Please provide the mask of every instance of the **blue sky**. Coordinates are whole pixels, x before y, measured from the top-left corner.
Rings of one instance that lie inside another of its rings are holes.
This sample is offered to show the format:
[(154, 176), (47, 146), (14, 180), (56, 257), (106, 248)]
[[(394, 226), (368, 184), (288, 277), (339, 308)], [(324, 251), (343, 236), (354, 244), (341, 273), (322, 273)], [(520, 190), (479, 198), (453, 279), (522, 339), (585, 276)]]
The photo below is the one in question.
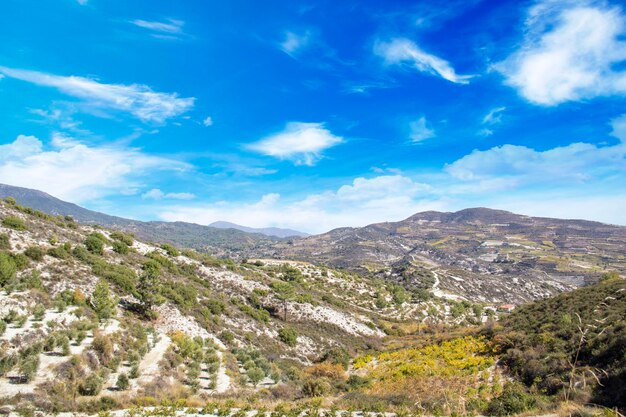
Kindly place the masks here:
[(456, 210), (479, 205), (533, 215), (590, 219), (626, 225), (626, 11), (616, 2), (582, 1), (446, 1), (356, 1), (240, 1), (6, 0), (0, 18), (0, 120), (0, 182), (38, 189), (95, 210), (138, 219), (182, 220), (205, 224), (221, 219), (251, 226), (283, 226), (313, 232), (403, 218), (421, 210)]

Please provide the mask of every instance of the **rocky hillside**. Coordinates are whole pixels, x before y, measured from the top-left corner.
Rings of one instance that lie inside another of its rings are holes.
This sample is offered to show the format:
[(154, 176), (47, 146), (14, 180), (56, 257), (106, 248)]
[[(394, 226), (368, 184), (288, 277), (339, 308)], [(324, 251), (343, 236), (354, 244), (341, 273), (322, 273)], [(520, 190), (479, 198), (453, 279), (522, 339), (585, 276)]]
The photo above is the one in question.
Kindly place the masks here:
[(385, 335), (399, 333), (398, 324), (407, 321), (435, 325), (440, 323), (477, 324), (496, 314), (489, 306), (436, 298), (427, 288), (411, 292), (388, 282), (367, 280), (356, 274), (301, 262), (260, 259), (237, 262), (166, 245), (157, 246), (139, 241), (128, 233), (77, 223), (70, 217), (53, 216), (19, 205), (10, 199), (0, 202), (0, 397), (10, 402), (12, 398), (27, 398), (36, 405), (49, 410), (77, 409), (105, 397), (124, 404), (137, 397), (163, 398), (224, 393), (275, 387), (299, 369), (334, 355), (343, 358), (377, 347)]
[(626, 245), (626, 227), (616, 226), (581, 220), (564, 220), (524, 216), (504, 211), (477, 208), (464, 210), (454, 213), (427, 212), (417, 214), (399, 222), (373, 224), (362, 228), (339, 228), (324, 234), (295, 240), (274, 243), (265, 249), (274, 257), (303, 260), (356, 271), (366, 275), (401, 283), (408, 287), (435, 286), (441, 296), (456, 295), (470, 300), (520, 302), (544, 297), (597, 280), (603, 272), (614, 270), (626, 272), (624, 249)]
[(43, 212), (52, 215), (70, 216), (80, 223), (100, 225), (130, 231), (143, 240), (172, 244), (225, 255), (235, 255), (240, 252), (253, 250), (260, 244), (269, 244), (278, 239), (274, 234), (252, 230), (244, 231), (234, 228), (213, 227), (183, 222), (162, 222), (158, 221), (144, 222), (110, 215), (86, 209), (75, 204), (63, 201), (41, 191), (8, 185), (0, 183), (0, 198), (12, 197), (20, 204)]

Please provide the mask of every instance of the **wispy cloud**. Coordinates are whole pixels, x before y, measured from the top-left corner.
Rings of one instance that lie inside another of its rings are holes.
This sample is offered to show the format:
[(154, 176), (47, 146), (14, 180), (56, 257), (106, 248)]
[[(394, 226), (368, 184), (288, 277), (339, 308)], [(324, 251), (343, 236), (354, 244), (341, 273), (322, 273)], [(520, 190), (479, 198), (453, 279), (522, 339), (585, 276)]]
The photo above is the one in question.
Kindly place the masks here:
[(327, 149), (337, 145), (343, 142), (343, 138), (335, 135), (321, 123), (288, 122), (283, 131), (269, 136), (253, 144), (247, 145), (247, 149), (266, 155), (281, 159), (291, 160), (297, 165), (304, 165), (313, 166), (322, 156), (322, 152)]
[(173, 19), (168, 19), (164, 21), (150, 21), (139, 19), (130, 21), (130, 23), (138, 27), (162, 34), (175, 35), (179, 35), (183, 33), (183, 29), (185, 22), (181, 20)]
[(423, 116), (418, 119), (414, 121), (409, 124), (410, 130), (410, 140), (415, 143), (421, 142), (428, 139), (435, 137), (436, 133), (434, 129), (430, 127), (425, 117)]
[(214, 122), (211, 116), (207, 116), (202, 122), (202, 124), (206, 127), (212, 126), (214, 123)]
[(458, 75), (448, 61), (426, 52), (411, 40), (404, 38), (397, 38), (387, 42), (376, 41), (374, 48), (374, 52), (383, 58), (386, 64), (391, 65), (409, 64), (419, 71), (432, 75), (438, 76), (451, 82), (461, 84), (468, 84), (473, 75)]
[(503, 113), (506, 109), (506, 107), (498, 107), (489, 111), (484, 117), (481, 122), (484, 127), (479, 131), (479, 135), (484, 136), (489, 136), (493, 135), (495, 126), (496, 126), (502, 123), (502, 117)]
[(165, 193), (157, 188), (153, 188), (140, 196), (144, 199), (160, 200), (165, 199), (186, 200), (190, 200), (196, 198), (195, 194), (183, 192), (177, 193)]
[(600, 2), (594, 2), (582, 0), (566, 2), (562, 1), (546, 0), (537, 4), (530, 9), (526, 25), (525, 35), (521, 47), (504, 61), (494, 67), (505, 76), (505, 83), (516, 88), (521, 96), (535, 104), (551, 106), (570, 101), (577, 101), (601, 96), (626, 95), (626, 71), (615, 67), (626, 60), (626, 19), (620, 7), (609, 7)]
[(143, 181), (161, 171), (185, 171), (191, 169), (191, 165), (175, 160), (149, 155), (136, 148), (131, 148), (113, 145), (91, 146), (55, 132), (48, 148), (37, 137), (20, 135), (16, 140), (8, 144), (0, 146), (0, 182), (4, 183), (47, 191), (53, 195), (74, 202), (83, 202), (105, 196), (119, 194), (128, 189), (140, 187)]
[(177, 93), (164, 93), (156, 92), (146, 85), (134, 84), (127, 85), (102, 83), (90, 78), (75, 76), (61, 76), (42, 72), (4, 67), (0, 67), (0, 72), (9, 77), (32, 83), (36, 85), (55, 88), (68, 95), (82, 100), (84, 104), (91, 108), (126, 112), (145, 122), (163, 123), (169, 119), (180, 115), (192, 109), (196, 98), (180, 98)]
[(311, 40), (311, 33), (308, 31), (299, 34), (291, 31), (287, 31), (284, 35), (284, 39), (279, 43), (279, 48), (288, 55), (293, 56), (308, 46)]

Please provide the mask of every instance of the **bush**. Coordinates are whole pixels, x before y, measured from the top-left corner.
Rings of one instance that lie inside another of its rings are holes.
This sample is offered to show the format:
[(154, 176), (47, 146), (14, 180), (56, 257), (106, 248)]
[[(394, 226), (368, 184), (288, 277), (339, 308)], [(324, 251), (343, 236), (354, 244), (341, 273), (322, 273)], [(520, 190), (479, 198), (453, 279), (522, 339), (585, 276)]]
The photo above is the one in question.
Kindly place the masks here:
[(79, 394), (87, 396), (93, 396), (98, 395), (101, 390), (103, 385), (103, 381), (101, 377), (96, 373), (91, 373), (79, 386)]
[(16, 216), (11, 215), (6, 217), (2, 220), (2, 225), (8, 228), (10, 228), (18, 231), (22, 231), (27, 230), (27, 229), (26, 225), (22, 219)]
[(302, 388), (302, 392), (305, 396), (312, 397), (319, 397), (324, 395), (330, 391), (331, 387), (329, 382), (324, 378), (312, 378), (304, 381)]
[(34, 261), (40, 261), (44, 258), (45, 252), (41, 247), (37, 246), (30, 246), (24, 251), (24, 255), (26, 255), (26, 256)]
[(246, 373), (251, 382), (255, 388), (258, 384), (265, 376), (264, 372), (260, 368), (254, 367), (250, 368)]
[(297, 333), (294, 329), (290, 328), (283, 328), (279, 331), (278, 336), (279, 334), (279, 339), (286, 344), (291, 347), (295, 347), (297, 343)]
[(9, 234), (0, 234), (0, 250), (10, 250), (11, 248), (10, 239), (8, 235)]
[(124, 390), (128, 389), (129, 385), (129, 379), (126, 373), (120, 373), (117, 380), (116, 384), (116, 388), (119, 390)]
[(24, 359), (20, 364), (19, 371), (22, 376), (22, 380), (26, 383), (31, 382), (34, 378), (37, 372), (39, 365), (39, 355), (33, 355)]
[(97, 236), (99, 234), (91, 233), (85, 240), (84, 244), (88, 251), (96, 255), (103, 255), (104, 251), (104, 243), (102, 239)]
[(121, 241), (114, 241), (112, 244), (113, 251), (119, 254), (124, 255), (128, 253), (129, 251), (129, 246), (125, 243)]
[(180, 255), (180, 253), (178, 250), (178, 249), (171, 245), (166, 243), (165, 243), (161, 245), (161, 248), (167, 252), (169, 256), (176, 257)]
[(66, 260), (71, 258), (71, 245), (68, 243), (64, 244), (64, 245), (48, 249), (47, 254), (58, 259), (61, 259)]
[(504, 387), (501, 395), (491, 400), (487, 408), (487, 415), (505, 416), (518, 414), (528, 410), (534, 407), (536, 403), (535, 397), (527, 393), (523, 385), (517, 383), (507, 382)]
[(8, 253), (4, 252), (0, 252), (0, 287), (4, 286), (10, 282), (14, 278), (17, 271), (17, 267), (13, 258)]
[(111, 239), (121, 242), (127, 245), (128, 246), (132, 246), (134, 243), (134, 237), (130, 234), (125, 233), (120, 231), (115, 231), (110, 234)]

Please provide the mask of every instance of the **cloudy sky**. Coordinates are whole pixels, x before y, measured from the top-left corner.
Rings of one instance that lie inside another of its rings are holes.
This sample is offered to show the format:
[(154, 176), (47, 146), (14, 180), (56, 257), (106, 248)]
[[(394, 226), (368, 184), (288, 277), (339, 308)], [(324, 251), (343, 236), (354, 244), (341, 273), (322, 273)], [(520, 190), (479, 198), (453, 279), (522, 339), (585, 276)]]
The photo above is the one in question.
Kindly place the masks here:
[(533, 215), (590, 219), (626, 225), (626, 12), (617, 1), (337, 1), (314, 0), (294, 1), (37, 0), (5, 0), (0, 21), (0, 183), (40, 189), (62, 199), (111, 214), (140, 219), (180, 220), (206, 224), (220, 219), (250, 226), (279, 226), (313, 232), (403, 218), (425, 209), (450, 211), (479, 205)]

